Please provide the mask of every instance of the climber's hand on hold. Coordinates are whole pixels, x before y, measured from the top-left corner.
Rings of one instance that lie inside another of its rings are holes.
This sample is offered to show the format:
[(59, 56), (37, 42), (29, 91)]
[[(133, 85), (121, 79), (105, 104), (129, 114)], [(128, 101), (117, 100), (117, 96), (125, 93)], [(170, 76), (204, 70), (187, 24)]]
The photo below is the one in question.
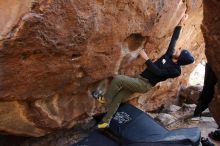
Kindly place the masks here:
[(143, 46), (139, 47), (136, 51), (139, 55), (140, 53), (140, 51), (144, 48), (142, 47)]
[(149, 58), (144, 49), (141, 49), (139, 52), (140, 55), (143, 59), (148, 60)]

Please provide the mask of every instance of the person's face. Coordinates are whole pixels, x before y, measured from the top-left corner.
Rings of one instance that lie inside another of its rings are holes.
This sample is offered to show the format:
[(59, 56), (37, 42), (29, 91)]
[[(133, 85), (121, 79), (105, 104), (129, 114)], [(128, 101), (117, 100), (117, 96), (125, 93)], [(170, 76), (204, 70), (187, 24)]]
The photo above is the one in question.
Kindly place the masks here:
[(175, 50), (172, 56), (174, 60), (175, 59), (178, 59), (181, 53), (182, 49), (180, 48), (179, 48)]

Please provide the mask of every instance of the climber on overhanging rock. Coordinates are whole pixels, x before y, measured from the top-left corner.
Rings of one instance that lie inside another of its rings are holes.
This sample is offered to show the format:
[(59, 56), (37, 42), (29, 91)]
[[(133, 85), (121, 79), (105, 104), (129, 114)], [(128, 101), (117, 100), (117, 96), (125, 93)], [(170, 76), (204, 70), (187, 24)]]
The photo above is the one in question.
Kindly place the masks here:
[(194, 59), (190, 52), (184, 49), (175, 49), (176, 41), (178, 40), (181, 29), (181, 26), (186, 19), (187, 19), (188, 15), (184, 15), (180, 22), (180, 25), (176, 26), (173, 34), (168, 49), (164, 55), (154, 62), (151, 61), (148, 56), (145, 52), (144, 49), (140, 48), (138, 50), (141, 57), (146, 60), (147, 67), (141, 74), (134, 77), (131, 77), (123, 75), (119, 75), (115, 76), (110, 85), (105, 95), (101, 94), (98, 90), (92, 92), (92, 96), (100, 102), (102, 103), (109, 102), (107, 113), (102, 120), (102, 122), (98, 124), (98, 128), (107, 128), (109, 125), (112, 117), (117, 110), (120, 104), (128, 99), (131, 94), (136, 92), (143, 93), (147, 92), (154, 86), (159, 82), (163, 81), (169, 78), (174, 78), (180, 76), (181, 72), (180, 65), (187, 65), (193, 63)]

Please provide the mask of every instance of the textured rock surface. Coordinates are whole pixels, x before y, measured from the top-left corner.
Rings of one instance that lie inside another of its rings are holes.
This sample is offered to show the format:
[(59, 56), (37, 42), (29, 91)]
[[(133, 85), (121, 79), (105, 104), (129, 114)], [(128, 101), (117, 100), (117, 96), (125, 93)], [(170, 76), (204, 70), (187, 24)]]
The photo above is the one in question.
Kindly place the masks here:
[(175, 120), (175, 117), (169, 114), (164, 113), (160, 113), (155, 119), (156, 120), (163, 124), (164, 126), (167, 125), (171, 124), (171, 123), (175, 122), (176, 118)]
[(0, 20), (0, 40), (11, 36), (12, 35), (13, 35), (14, 30), (17, 26), (18, 23), (23, 15), (29, 11), (31, 7), (31, 1), (29, 0), (24, 0), (20, 1), (16, 0), (9, 0), (5, 1), (0, 1)]
[[(146, 50), (151, 59), (156, 59), (165, 52), (174, 28), (179, 22), (184, 13), (189, 14), (189, 18), (184, 26), (183, 31), (177, 46), (190, 48), (196, 59), (196, 63), (183, 69), (182, 76), (174, 80), (169, 80), (156, 86), (153, 90), (144, 95), (134, 94), (141, 98), (135, 98), (130, 102), (145, 110), (152, 110), (173, 100), (180, 85), (186, 85), (189, 74), (193, 68), (203, 57), (201, 54), (204, 46), (200, 29), (200, 25), (202, 18), (202, 1), (188, 0), (184, 1), (180, 0), (166, 0), (162, 1), (140, 0), (114, 0), (110, 1), (100, 0), (89, 1), (85, 0), (64, 1), (62, 0), (38, 0), (32, 1), (28, 0), (20, 2), (10, 0), (7, 2), (0, 2), (4, 9), (0, 9), (0, 17), (5, 22), (0, 22), (1, 27), (0, 31), (2, 39), (0, 47), (0, 131), (6, 133), (20, 135), (41, 136), (61, 128), (69, 128), (103, 110), (89, 95), (89, 91), (95, 88), (98, 82), (118, 74), (134, 75), (141, 72), (144, 68), (143, 64), (144, 60), (137, 58), (134, 53), (136, 40), (132, 37), (135, 32), (147, 37)], [(13, 11), (4, 11), (9, 4)], [(20, 7), (19, 11), (12, 9)]]
[[(220, 9), (220, 1), (214, 0), (209, 1), (203, 0), (204, 4), (204, 16), (203, 25), (202, 25), (204, 37), (206, 45), (206, 54), (207, 58), (211, 65), (219, 81), (220, 76), (220, 48), (220, 35), (219, 31), (220, 29), (220, 15), (219, 17)], [(209, 107), (213, 115), (213, 116), (218, 124), (219, 127), (220, 125), (220, 87), (219, 82), (218, 82), (217, 86), (216, 84), (215, 97)]]
[(180, 101), (178, 102), (183, 103), (192, 104), (196, 104), (202, 91), (203, 86), (189, 86), (186, 88), (182, 88), (179, 92), (179, 97)]

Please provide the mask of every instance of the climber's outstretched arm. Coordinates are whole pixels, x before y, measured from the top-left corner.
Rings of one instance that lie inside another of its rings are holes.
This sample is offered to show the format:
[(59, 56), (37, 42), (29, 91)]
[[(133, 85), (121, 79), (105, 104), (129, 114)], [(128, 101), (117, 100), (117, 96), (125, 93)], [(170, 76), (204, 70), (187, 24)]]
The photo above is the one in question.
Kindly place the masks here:
[(171, 39), (170, 43), (166, 52), (166, 55), (172, 55), (174, 53), (175, 49), (176, 43), (178, 39), (182, 29), (182, 25), (183, 26), (185, 22), (188, 17), (188, 16), (189, 15), (185, 14), (182, 19), (181, 19), (179, 24), (177, 25), (179, 26), (176, 26)]

